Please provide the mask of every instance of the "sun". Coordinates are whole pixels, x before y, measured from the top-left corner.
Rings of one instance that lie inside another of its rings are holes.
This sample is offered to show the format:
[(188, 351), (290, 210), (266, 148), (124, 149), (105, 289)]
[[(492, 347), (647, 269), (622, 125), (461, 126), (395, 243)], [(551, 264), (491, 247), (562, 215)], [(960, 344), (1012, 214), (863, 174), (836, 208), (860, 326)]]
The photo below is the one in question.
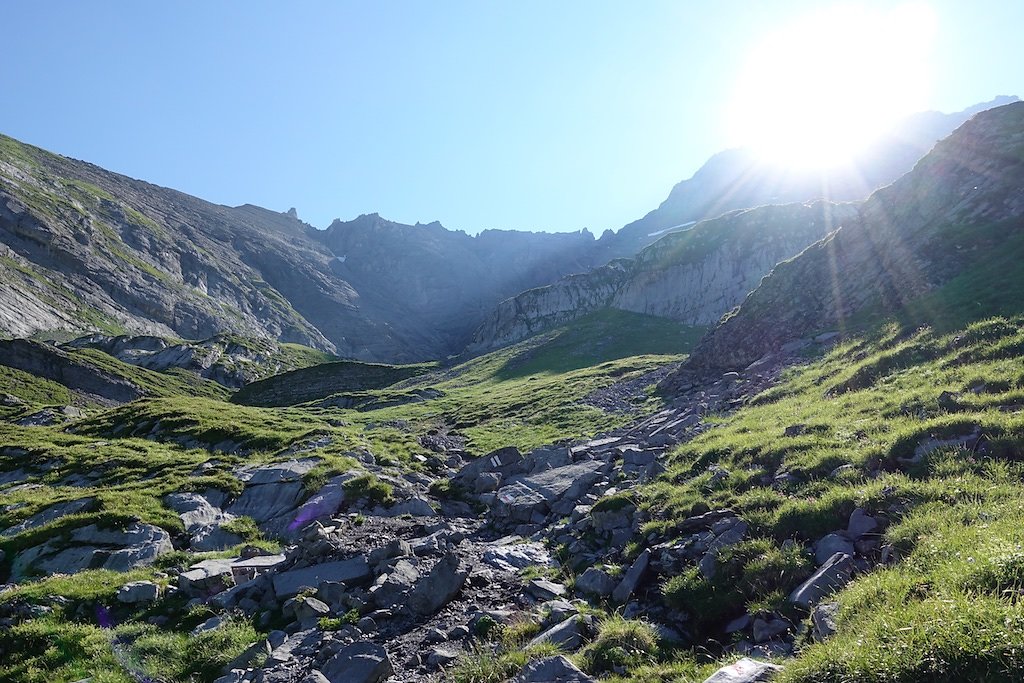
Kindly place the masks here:
[(839, 5), (811, 14), (769, 33), (750, 52), (738, 82), (736, 94), (729, 113), (731, 137), (736, 145), (753, 147), (764, 160), (786, 166), (832, 166), (849, 162), (865, 145), (901, 117), (926, 107), (930, 78), (929, 46), (936, 27), (936, 16), (927, 4), (907, 4), (890, 9), (872, 9), (859, 5)]

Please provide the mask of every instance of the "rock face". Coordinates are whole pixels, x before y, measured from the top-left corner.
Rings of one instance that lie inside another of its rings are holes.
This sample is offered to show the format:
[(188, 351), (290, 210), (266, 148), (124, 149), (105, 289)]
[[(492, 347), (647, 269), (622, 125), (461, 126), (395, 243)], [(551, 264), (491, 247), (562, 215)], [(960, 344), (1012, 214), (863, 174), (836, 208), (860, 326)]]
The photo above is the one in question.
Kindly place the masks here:
[(778, 262), (791, 257), (832, 231), (857, 212), (852, 206), (820, 202), (809, 205), (797, 204), (767, 207), (731, 213), (716, 219), (702, 222), (683, 232), (667, 235), (632, 258), (619, 260), (585, 274), (569, 276), (549, 286), (527, 291), (503, 302), (476, 330), (469, 351), (483, 352), (515, 342), (601, 309), (609, 308), (670, 318), (695, 327), (714, 324), (728, 311), (737, 305)]
[[(810, 338), (826, 330), (839, 329), (855, 314), (883, 317), (895, 314), (914, 324), (912, 305), (956, 277), (978, 278), (976, 290), (999, 292), (999, 269), (991, 264), (1020, 242), (1024, 200), (1024, 103), (1015, 103), (981, 113), (939, 144), (908, 175), (876, 193), (861, 206), (857, 218), (846, 221), (840, 229), (776, 268), (734, 313), (700, 343), (683, 370), (740, 369), (790, 344), (810, 342)], [(971, 249), (960, 249), (968, 241)]]

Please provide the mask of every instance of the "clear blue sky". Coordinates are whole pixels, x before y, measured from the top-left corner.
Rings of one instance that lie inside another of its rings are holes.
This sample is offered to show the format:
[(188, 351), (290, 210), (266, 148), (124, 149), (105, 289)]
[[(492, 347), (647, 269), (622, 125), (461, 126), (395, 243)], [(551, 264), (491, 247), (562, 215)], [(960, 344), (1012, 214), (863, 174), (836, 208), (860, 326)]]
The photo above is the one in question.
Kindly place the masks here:
[[(475, 232), (490, 227), (541, 230), (616, 229), (660, 204), (674, 183), (689, 176), (712, 154), (731, 142), (724, 125), (749, 45), (765, 34), (823, 4), (819, 1), (538, 1), (194, 2), (57, 2), (34, 0), (3, 5), (4, 41), (0, 66), (0, 132), (63, 154), (224, 204), (254, 203), (281, 211), (293, 206), (314, 226), (372, 211), (402, 222), (441, 220), (447, 227)], [(1024, 1), (935, 1), (934, 74), (927, 107), (951, 112), (999, 94), (1024, 94)]]

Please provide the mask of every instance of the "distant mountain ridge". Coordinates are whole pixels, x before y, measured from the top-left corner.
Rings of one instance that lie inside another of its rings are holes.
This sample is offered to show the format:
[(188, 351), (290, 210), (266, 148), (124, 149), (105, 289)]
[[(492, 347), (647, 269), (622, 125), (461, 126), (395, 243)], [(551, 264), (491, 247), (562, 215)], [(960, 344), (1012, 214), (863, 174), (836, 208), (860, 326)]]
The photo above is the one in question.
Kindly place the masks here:
[(927, 113), (910, 120), (867, 158), (856, 183), (848, 176), (832, 178), (823, 190), (821, 176), (780, 176), (777, 169), (754, 163), (747, 152), (733, 150), (715, 156), (690, 179), (677, 185), (663, 204), (645, 217), (597, 240), (589, 232), (539, 233), (491, 230), (472, 236), (435, 224), (402, 225), (371, 214), (318, 230), (300, 221), (294, 212), (280, 213), (251, 205), (227, 207), (126, 177), (0, 136), (0, 312), (0, 335), (67, 338), (89, 333), (151, 335), (173, 339), (202, 340), (228, 333), (302, 344), (340, 357), (371, 361), (416, 362), (506, 344), (606, 305), (705, 325), (743, 297), (777, 261), (788, 258), (819, 238), (825, 222), (780, 227), (776, 237), (747, 229), (723, 232), (749, 243), (723, 244), (707, 254), (730, 255), (718, 264), (687, 261), (685, 245), (696, 237), (749, 220), (740, 214), (712, 222), (684, 237), (672, 234), (729, 211), (791, 201), (808, 202), (829, 197), (859, 199), (904, 173), (932, 142), (990, 102), (956, 114)]
[(1014, 103), (981, 113), (944, 140), (907, 175), (862, 203), (857, 215), (832, 234), (775, 268), (729, 317), (703, 339), (690, 358), (683, 373), (742, 368), (787, 345), (826, 331), (846, 331), (851, 325), (872, 323), (892, 317), (911, 329), (920, 324), (953, 328), (989, 315), (1007, 315), (1024, 311), (1020, 288), (1024, 257), (1024, 103)]

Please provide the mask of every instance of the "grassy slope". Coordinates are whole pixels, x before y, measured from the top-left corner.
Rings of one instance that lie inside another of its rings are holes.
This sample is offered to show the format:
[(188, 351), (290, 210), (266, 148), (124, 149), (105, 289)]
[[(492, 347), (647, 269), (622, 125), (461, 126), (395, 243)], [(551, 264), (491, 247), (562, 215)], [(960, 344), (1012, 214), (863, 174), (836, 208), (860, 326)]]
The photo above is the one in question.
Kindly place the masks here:
[[(1024, 610), (1015, 598), (1024, 578), (1024, 457), (1024, 368), (1024, 318), (989, 320), (947, 337), (924, 331), (909, 339), (895, 334), (895, 326), (874, 339), (846, 344), (819, 361), (791, 371), (785, 382), (674, 453), (669, 474), (642, 492), (643, 505), (652, 517), (644, 531), (674, 537), (674, 524), (706, 506), (736, 509), (751, 525), (751, 539), (732, 549), (716, 581), (708, 582), (692, 571), (670, 579), (664, 587), (668, 601), (693, 614), (698, 633), (714, 637), (718, 626), (745, 610), (778, 609), (799, 619), (784, 603), (785, 595), (806, 576), (811, 564), (800, 550), (784, 550), (780, 543), (791, 538), (804, 545), (843, 527), (855, 506), (892, 519), (885, 539), (904, 561), (863, 576), (841, 594), (840, 631), (831, 641), (805, 647), (787, 667), (781, 681), (857, 681), (1016, 680), (1024, 675)], [(968, 433), (977, 424), (990, 439), (987, 456), (954, 449), (935, 452), (913, 467), (899, 463), (924, 438)], [(957, 407), (940, 408), (937, 399), (942, 391), (961, 392)], [(781, 470), (796, 475), (797, 482), (782, 487), (766, 485)], [(727, 467), (731, 476), (712, 485), (708, 465)], [(803, 435), (784, 437), (786, 425), (806, 424)], [(833, 475), (841, 465), (853, 466)]]
[[(557, 439), (587, 436), (619, 425), (635, 417), (610, 414), (579, 401), (592, 391), (623, 379), (630, 379), (681, 358), (701, 332), (664, 319), (616, 311), (598, 313), (516, 345), (402, 383), (378, 394), (382, 400), (418, 389), (434, 388), (444, 393), (442, 397), (427, 401), (365, 412), (348, 411), (345, 418), (355, 423), (406, 421), (414, 432), (423, 432), (439, 426), (455, 427), (468, 437), (468, 450), (477, 455), (507, 445), (531, 448)], [(653, 410), (656, 401), (652, 398), (646, 408)]]

